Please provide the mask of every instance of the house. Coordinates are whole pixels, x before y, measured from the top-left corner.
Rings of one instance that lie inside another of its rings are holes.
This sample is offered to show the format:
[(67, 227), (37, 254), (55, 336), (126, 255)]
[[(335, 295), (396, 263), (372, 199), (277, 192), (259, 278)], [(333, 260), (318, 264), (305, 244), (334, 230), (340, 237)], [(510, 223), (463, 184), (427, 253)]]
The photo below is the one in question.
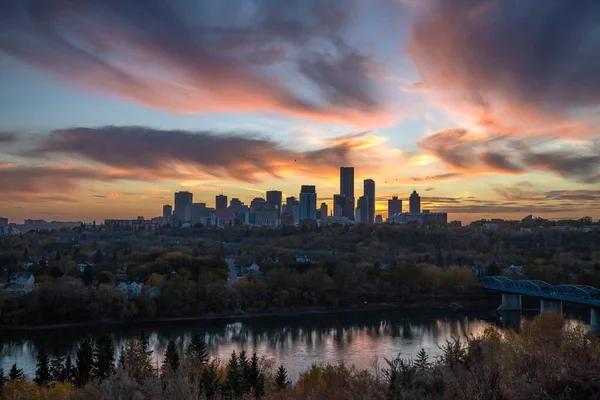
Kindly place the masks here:
[(515, 274), (521, 276), (523, 275), (522, 268), (522, 266), (511, 265), (510, 267), (509, 265), (509, 270)]
[(25, 294), (30, 292), (34, 290), (35, 280), (34, 275), (30, 272), (19, 272), (12, 275), (9, 285), (6, 286), (6, 292), (10, 293), (21, 294)]
[(81, 273), (85, 272), (85, 269), (90, 266), (89, 264), (85, 263), (79, 263), (81, 264), (77, 264), (77, 266), (79, 270), (80, 274)]
[(254, 263), (251, 266), (246, 269), (246, 271), (247, 275), (252, 276), (259, 276), (260, 274), (260, 268), (258, 264)]
[(116, 284), (124, 283), (128, 282), (129, 279), (127, 274), (116, 274), (115, 279)]
[(307, 256), (296, 256), (295, 259), (296, 263), (300, 264), (304, 264), (311, 263), (312, 261), (312, 259)]
[(142, 292), (143, 284), (141, 283), (132, 282), (130, 283), (122, 282), (117, 285), (117, 289), (118, 289), (129, 296), (130, 297), (135, 297), (140, 296)]
[(157, 286), (155, 286), (151, 288), (147, 290), (146, 289), (145, 295), (150, 298), (155, 299), (159, 298), (161, 294), (161, 291), (159, 287)]

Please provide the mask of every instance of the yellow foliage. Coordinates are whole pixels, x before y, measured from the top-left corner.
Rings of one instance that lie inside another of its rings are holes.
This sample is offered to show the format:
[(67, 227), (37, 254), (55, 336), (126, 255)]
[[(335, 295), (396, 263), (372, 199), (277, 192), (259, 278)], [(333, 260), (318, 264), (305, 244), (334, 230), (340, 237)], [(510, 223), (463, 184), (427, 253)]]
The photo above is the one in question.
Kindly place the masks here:
[(4, 386), (3, 393), (3, 399), (10, 400), (18, 400), (22, 399), (35, 400), (64, 400), (71, 398), (73, 391), (72, 385), (68, 383), (59, 383), (54, 386), (49, 388), (41, 387), (30, 381), (24, 381), (18, 380), (9, 382)]
[(323, 376), (323, 369), (321, 366), (313, 365), (308, 371), (304, 372), (300, 375), (295, 388), (297, 392), (301, 395), (305, 395), (311, 393), (318, 392), (326, 387), (326, 382)]

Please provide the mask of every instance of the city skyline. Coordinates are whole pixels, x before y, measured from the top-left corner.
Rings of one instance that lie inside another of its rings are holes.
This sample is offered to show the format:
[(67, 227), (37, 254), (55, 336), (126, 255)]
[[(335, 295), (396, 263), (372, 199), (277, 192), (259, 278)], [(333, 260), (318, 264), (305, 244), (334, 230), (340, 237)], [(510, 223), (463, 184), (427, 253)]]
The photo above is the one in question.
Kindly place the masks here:
[[(12, 221), (33, 219), (86, 221), (160, 215), (162, 205), (172, 202), (172, 192), (191, 191), (196, 202), (213, 205), (216, 196), (222, 193), (249, 204), (254, 197), (274, 188), (284, 197), (298, 196), (300, 186), (306, 183), (317, 186), (318, 204), (324, 201), (334, 213), (333, 196), (340, 193), (340, 166), (354, 166), (353, 209), (362, 193), (365, 178), (376, 181), (375, 214), (386, 216), (387, 200), (396, 195), (406, 203), (414, 189), (421, 195), (421, 209), (449, 212), (452, 218), (466, 222), (487, 218), (519, 219), (531, 213), (553, 219), (600, 217), (600, 135), (597, 129), (600, 88), (597, 77), (598, 38), (595, 33), (600, 11), (591, 1), (574, 8), (568, 0), (552, 2), (490, 2), (485, 6), (466, 0), (450, 8), (445, 1), (383, 0), (379, 2), (291, 0), (283, 7), (276, 2), (229, 0), (226, 7), (210, 1), (170, 3), (159, 0), (123, 2), (86, 1), (77, 7), (61, 2), (8, 1), (0, 20), (0, 213)], [(521, 15), (531, 15), (531, 24), (521, 24)]]

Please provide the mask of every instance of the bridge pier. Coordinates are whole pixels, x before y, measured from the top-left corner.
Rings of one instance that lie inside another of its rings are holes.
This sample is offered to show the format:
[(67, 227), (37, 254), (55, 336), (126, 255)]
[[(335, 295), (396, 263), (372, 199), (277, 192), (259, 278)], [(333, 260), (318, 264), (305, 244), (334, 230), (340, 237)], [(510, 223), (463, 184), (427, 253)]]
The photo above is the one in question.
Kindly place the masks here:
[(541, 299), (540, 302), (540, 315), (544, 315), (549, 312), (557, 314), (562, 314), (563, 312), (563, 308), (562, 301), (556, 300), (545, 299)]
[(517, 294), (510, 294), (502, 293), (502, 303), (498, 309), (500, 311), (522, 311), (522, 302), (521, 295)]
[(600, 309), (593, 307), (591, 307), (590, 318), (590, 329), (594, 332), (598, 334), (600, 334)]

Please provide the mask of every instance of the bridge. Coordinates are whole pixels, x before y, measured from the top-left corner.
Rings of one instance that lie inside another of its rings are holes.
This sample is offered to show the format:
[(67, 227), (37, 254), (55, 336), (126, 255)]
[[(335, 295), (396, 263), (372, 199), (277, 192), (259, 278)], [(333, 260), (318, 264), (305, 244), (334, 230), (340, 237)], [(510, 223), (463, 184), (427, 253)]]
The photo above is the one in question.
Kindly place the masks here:
[(482, 279), (482, 283), (485, 288), (489, 290), (497, 291), (502, 293), (502, 303), (498, 309), (501, 311), (519, 311), (522, 309), (521, 296), (524, 295), (541, 298), (540, 309), (541, 315), (547, 312), (562, 313), (562, 303), (567, 302), (589, 306), (591, 310), (590, 326), (596, 330), (600, 329), (600, 289), (585, 285), (566, 284), (552, 285), (544, 281), (538, 280), (515, 280), (502, 276), (487, 276)]

